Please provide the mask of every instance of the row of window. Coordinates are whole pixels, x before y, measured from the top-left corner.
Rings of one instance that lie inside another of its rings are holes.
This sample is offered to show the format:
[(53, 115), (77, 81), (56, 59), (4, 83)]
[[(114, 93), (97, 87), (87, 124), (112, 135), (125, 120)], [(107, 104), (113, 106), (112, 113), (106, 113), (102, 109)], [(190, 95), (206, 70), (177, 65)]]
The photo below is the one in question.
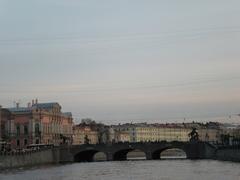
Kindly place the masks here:
[[(21, 133), (21, 125), (17, 124), (19, 125), (16, 125), (16, 133), (18, 137)], [(28, 125), (24, 125), (23, 127), (23, 131), (24, 135), (28, 135), (29, 131), (28, 129)], [(35, 124), (35, 132), (37, 135), (40, 131), (40, 129), (39, 124)]]
[[(21, 141), (22, 140), (18, 139), (17, 138), (16, 143), (18, 147), (21, 146)], [(23, 142), (24, 146), (27, 146), (28, 144), (28, 139), (24, 139)], [(36, 139), (35, 143), (38, 144), (39, 144), (39, 139)]]
[[(20, 127), (22, 126), (18, 125), (16, 127), (16, 131), (17, 135), (20, 135), (21, 133), (21, 128)], [(24, 135), (28, 135), (28, 125), (24, 125)]]
[(43, 131), (47, 133), (64, 133), (62, 134), (72, 133), (72, 126), (63, 126), (63, 127), (59, 125), (53, 124), (43, 124)]

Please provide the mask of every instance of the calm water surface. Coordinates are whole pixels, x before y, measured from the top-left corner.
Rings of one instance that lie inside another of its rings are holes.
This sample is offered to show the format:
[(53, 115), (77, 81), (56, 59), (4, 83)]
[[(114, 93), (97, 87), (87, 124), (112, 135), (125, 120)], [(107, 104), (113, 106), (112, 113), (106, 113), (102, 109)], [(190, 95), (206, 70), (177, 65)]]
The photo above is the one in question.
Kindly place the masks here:
[(172, 180), (240, 180), (240, 163), (225, 162), (210, 160), (199, 160), (195, 161), (187, 160), (171, 160), (141, 161), (136, 160), (136, 161), (108, 162), (80, 163), (69, 164), (56, 166), (44, 166), (27, 169), (7, 170), (0, 173), (0, 180), (96, 180), (94, 179), (103, 180)]

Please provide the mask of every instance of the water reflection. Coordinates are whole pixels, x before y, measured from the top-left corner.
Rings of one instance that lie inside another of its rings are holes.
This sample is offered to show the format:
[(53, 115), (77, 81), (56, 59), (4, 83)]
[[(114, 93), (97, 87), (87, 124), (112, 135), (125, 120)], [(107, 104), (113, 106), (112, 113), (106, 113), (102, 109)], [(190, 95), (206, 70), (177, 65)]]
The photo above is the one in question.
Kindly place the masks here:
[(182, 149), (172, 148), (173, 149), (169, 149), (162, 151), (164, 152), (161, 152), (159, 156), (160, 156), (160, 159), (185, 159), (187, 158), (186, 154)]
[(223, 162), (211, 160), (198, 160), (194, 161), (188, 160), (164, 160), (148, 161), (144, 160), (144, 161), (99, 162), (85, 163), (77, 163), (54, 166), (55, 165), (44, 166), (32, 168), (5, 171), (0, 174), (0, 180), (14, 180), (18, 179), (31, 180), (91, 180), (97, 179), (102, 180), (129, 180), (133, 179), (142, 180), (199, 180), (207, 179), (216, 180), (239, 180), (240, 174), (240, 163)]

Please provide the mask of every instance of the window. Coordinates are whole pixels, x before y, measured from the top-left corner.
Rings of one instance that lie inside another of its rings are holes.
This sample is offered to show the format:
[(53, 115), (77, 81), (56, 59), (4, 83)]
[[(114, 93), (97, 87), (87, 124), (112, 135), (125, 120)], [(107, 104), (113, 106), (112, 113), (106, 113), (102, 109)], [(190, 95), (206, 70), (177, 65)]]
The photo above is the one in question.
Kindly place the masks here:
[(26, 139), (24, 139), (24, 145), (26, 146), (28, 144), (28, 140)]
[(17, 139), (17, 146), (20, 146), (20, 141), (21, 140)]
[(28, 135), (28, 126), (26, 124), (24, 127), (24, 134), (27, 135)]
[(39, 124), (35, 124), (35, 134), (39, 135), (40, 133), (40, 129)]
[(39, 144), (39, 139), (36, 139), (36, 144)]
[(5, 131), (5, 125), (3, 124), (1, 124), (1, 128), (2, 132)]
[(18, 137), (20, 134), (20, 126), (18, 124), (16, 128), (17, 133)]
[(3, 124), (1, 124), (1, 129), (0, 133), (1, 131), (0, 138), (2, 136), (3, 137), (5, 133), (5, 125)]

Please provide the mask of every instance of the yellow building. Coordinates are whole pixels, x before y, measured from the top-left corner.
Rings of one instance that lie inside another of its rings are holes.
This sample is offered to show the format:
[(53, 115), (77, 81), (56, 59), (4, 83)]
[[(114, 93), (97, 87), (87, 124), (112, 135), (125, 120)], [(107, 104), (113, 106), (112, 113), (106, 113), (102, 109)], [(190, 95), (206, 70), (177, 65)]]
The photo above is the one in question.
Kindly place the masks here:
[(118, 132), (117, 135), (118, 133), (117, 137), (118, 135), (118, 142), (130, 142), (130, 136), (129, 132)]
[(141, 127), (141, 126), (135, 128), (135, 133), (136, 139), (135, 137), (135, 142), (146, 142), (151, 141), (149, 142), (162, 141), (189, 141), (188, 133), (192, 130), (178, 127), (165, 127), (149, 126), (145, 126)]
[(129, 130), (128, 132), (128, 128), (124, 129), (123, 127), (122, 129), (120, 128), (121, 129), (117, 128), (109, 127), (109, 142), (111, 143), (126, 142), (131, 142)]
[(166, 141), (189, 141), (189, 136), (187, 135), (191, 132), (191, 128), (186, 128), (179, 126), (175, 125), (155, 124), (150, 125), (146, 123), (141, 123), (137, 124), (126, 124), (122, 125), (114, 126), (114, 128), (118, 133), (120, 132), (124, 133), (125, 136), (128, 134), (129, 137), (125, 137), (125, 139), (129, 138), (129, 142), (145, 142)]
[(220, 142), (221, 136), (221, 134), (223, 134), (227, 132), (223, 132), (220, 128), (208, 127), (204, 125), (197, 123), (190, 123), (186, 124), (182, 123), (176, 124), (155, 124), (139, 123), (137, 124), (128, 124), (113, 126), (113, 128), (116, 132), (120, 133), (121, 131), (126, 136), (128, 135), (129, 137), (125, 137), (126, 139), (129, 138), (129, 142), (146, 142), (165, 141), (169, 142), (173, 141), (177, 141), (186, 142), (190, 140), (189, 134), (192, 130), (193, 127), (196, 128), (199, 135), (199, 140), (201, 141), (212, 142)]
[(197, 131), (199, 135), (199, 139), (200, 141), (211, 142), (220, 142), (221, 140), (221, 130), (217, 129), (201, 128), (202, 129), (198, 129)]
[(86, 139), (88, 139), (90, 145), (91, 144), (97, 144), (99, 142), (98, 139), (98, 132), (90, 127), (88, 126), (82, 126), (76, 125), (78, 126), (74, 126), (73, 131), (73, 144), (76, 145), (80, 144), (84, 144), (86, 143)]

